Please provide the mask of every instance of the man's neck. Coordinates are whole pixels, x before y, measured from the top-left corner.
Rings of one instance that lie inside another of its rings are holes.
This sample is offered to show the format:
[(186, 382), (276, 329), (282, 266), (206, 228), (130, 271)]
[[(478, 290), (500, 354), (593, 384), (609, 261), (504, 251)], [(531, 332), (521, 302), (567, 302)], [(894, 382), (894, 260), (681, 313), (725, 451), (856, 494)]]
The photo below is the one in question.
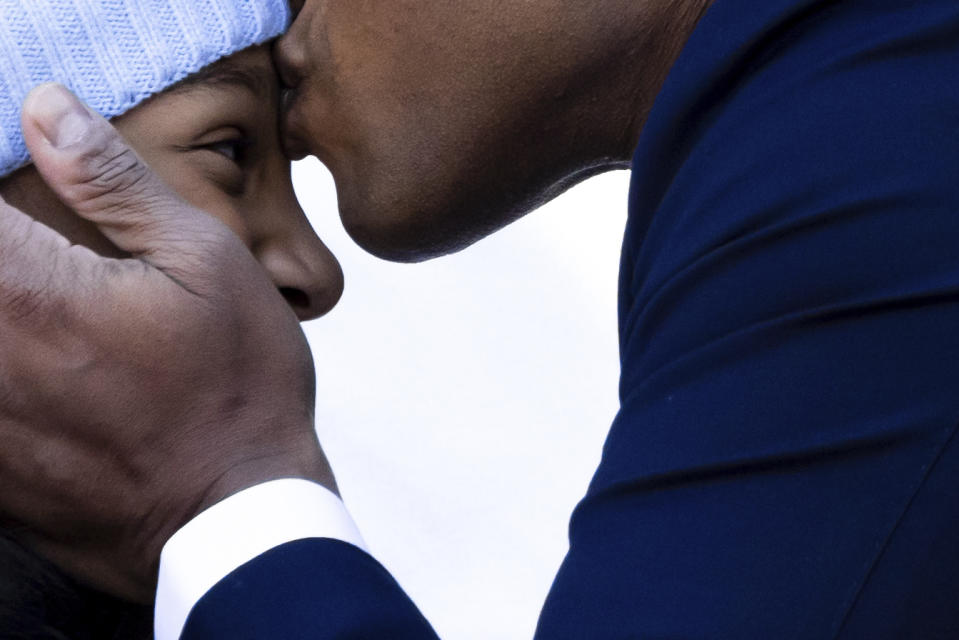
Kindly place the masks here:
[[(564, 1), (562, 11), (557, 6), (553, 22), (543, 27), (562, 40), (552, 53), (562, 63), (553, 65), (561, 75), (552, 82), (556, 94), (552, 105), (540, 110), (544, 129), (563, 133), (556, 136), (556, 148), (551, 150), (547, 141), (533, 171), (560, 179), (541, 192), (540, 205), (586, 178), (613, 169), (628, 168), (646, 120), (669, 72), (701, 18), (714, 0), (606, 0), (601, 2), (578, 3), (571, 9)], [(541, 158), (553, 157), (555, 165)]]
[(601, 48), (583, 46), (573, 53), (590, 65), (595, 65), (592, 73), (583, 75), (583, 102), (579, 128), (574, 121), (569, 131), (577, 131), (586, 145), (592, 143), (591, 152), (598, 163), (628, 164), (649, 114), (668, 74), (699, 21), (714, 0), (676, 0), (668, 3), (657, 0), (608, 0), (588, 11), (592, 17), (593, 43), (602, 42)]

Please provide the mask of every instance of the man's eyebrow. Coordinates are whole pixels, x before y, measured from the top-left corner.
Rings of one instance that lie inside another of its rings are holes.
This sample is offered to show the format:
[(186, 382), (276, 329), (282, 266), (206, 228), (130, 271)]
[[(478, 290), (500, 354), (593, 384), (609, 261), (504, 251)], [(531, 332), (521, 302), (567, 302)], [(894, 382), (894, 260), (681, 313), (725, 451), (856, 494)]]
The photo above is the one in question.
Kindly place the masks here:
[(274, 94), (275, 88), (270, 80), (270, 74), (261, 72), (251, 66), (236, 64), (229, 60), (221, 60), (206, 67), (182, 80), (168, 88), (167, 93), (177, 93), (195, 90), (196, 88), (241, 87), (246, 88), (258, 97), (267, 97)]

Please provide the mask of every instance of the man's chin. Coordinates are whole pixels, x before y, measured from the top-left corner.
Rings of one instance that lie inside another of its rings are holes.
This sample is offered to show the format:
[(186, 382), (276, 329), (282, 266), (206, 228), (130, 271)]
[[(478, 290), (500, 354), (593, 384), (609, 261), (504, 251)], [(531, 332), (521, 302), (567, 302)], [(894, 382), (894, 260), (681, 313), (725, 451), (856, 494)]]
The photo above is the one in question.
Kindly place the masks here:
[(428, 234), (418, 233), (403, 225), (394, 225), (351, 223), (344, 216), (344, 227), (355, 243), (367, 252), (381, 259), (394, 262), (409, 263), (421, 262), (453, 253), (467, 246), (471, 243), (454, 242)]
[(343, 207), (341, 202), (341, 218), (345, 229), (355, 243), (367, 252), (383, 260), (405, 263), (416, 263), (451, 254), (466, 248), (487, 234), (472, 234), (461, 228), (445, 228), (440, 224), (423, 222), (431, 218), (425, 215), (407, 214), (396, 208), (391, 210), (377, 209), (365, 209), (361, 212)]
[(408, 263), (420, 262), (458, 252), (505, 226), (520, 216), (510, 210), (504, 211), (480, 189), (465, 190), (446, 186), (460, 183), (453, 180), (444, 180), (444, 176), (400, 175), (394, 172), (387, 181), (373, 179), (384, 174), (371, 171), (364, 173), (341, 171), (358, 165), (330, 166), (336, 186), (341, 220), (350, 237), (366, 251), (384, 260)]

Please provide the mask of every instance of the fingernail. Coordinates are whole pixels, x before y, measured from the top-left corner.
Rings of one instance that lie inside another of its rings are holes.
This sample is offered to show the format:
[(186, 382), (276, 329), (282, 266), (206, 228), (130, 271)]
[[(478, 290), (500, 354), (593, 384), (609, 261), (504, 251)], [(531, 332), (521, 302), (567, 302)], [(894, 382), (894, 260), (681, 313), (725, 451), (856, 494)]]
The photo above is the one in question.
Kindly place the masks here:
[(82, 142), (90, 130), (93, 123), (92, 117), (76, 97), (63, 86), (56, 84), (48, 84), (35, 89), (30, 100), (30, 114), (48, 141), (57, 149), (65, 149)]

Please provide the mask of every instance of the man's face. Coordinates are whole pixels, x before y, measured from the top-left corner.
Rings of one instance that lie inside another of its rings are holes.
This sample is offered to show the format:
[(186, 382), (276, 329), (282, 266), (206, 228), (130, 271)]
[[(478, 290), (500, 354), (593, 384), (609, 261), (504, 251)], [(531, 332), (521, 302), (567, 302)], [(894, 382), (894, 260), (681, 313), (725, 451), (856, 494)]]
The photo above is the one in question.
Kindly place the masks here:
[(391, 259), (418, 260), (458, 249), (514, 220), (562, 187), (561, 178), (589, 169), (577, 165), (566, 150), (568, 102), (577, 98), (576, 73), (566, 61), (569, 48), (590, 45), (564, 36), (564, 0), (438, 2), (434, 0), (293, 0), (298, 14), (290, 32), (277, 43), (274, 55), (283, 81), (290, 87), (285, 114), (285, 139), (292, 156), (316, 155), (330, 168), (336, 181), (341, 215), (348, 231), (366, 250)]

